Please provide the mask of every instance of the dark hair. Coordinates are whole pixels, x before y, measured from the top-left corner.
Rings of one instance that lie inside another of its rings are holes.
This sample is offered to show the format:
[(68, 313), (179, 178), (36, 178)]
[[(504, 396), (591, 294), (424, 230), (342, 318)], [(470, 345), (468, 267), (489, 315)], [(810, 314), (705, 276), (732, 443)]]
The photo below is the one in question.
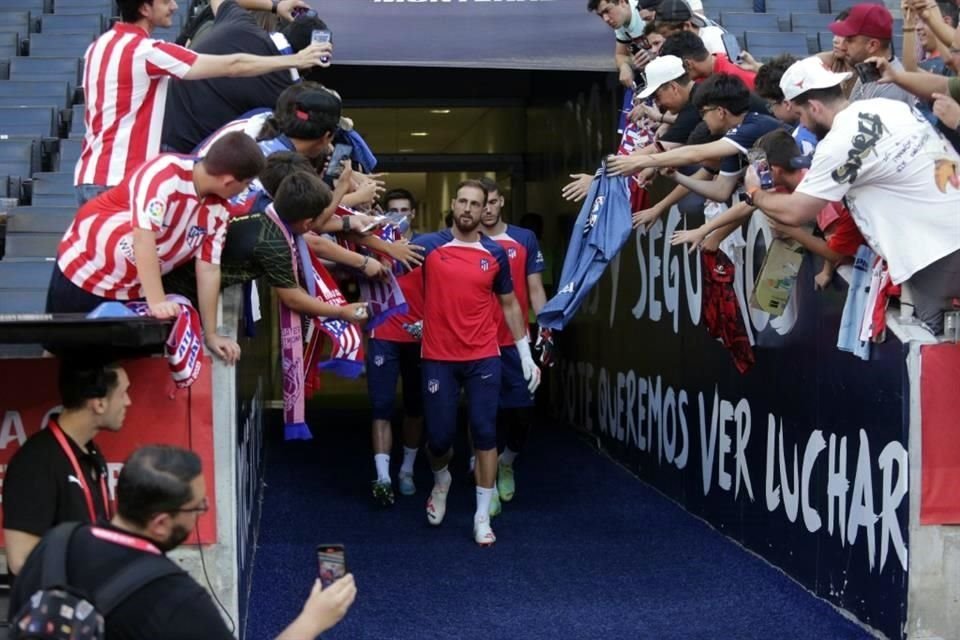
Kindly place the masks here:
[(302, 92), (281, 104), (278, 99), (278, 108), (274, 115), (281, 133), (291, 138), (305, 140), (318, 140), (328, 133), (335, 133), (339, 126), (341, 114), (341, 100), (328, 89), (322, 88)]
[(938, 1), (937, 4), (943, 17), (946, 18), (951, 18), (953, 22), (952, 27), (957, 28), (958, 16), (960, 16), (960, 6), (959, 6), (953, 2)]
[(748, 112), (750, 101), (750, 92), (744, 82), (738, 77), (726, 74), (713, 74), (700, 84), (694, 96), (694, 104), (699, 109), (709, 106), (722, 107), (735, 116)]
[[(601, 2), (605, 0), (588, 0), (587, 8), (588, 12), (593, 12), (597, 10)], [(615, 3), (619, 0), (609, 0), (613, 3)]]
[(212, 176), (223, 176), (228, 175), (238, 180), (249, 180), (255, 177), (263, 170), (265, 163), (263, 153), (257, 143), (243, 132), (235, 131), (226, 134), (212, 145), (202, 161), (207, 172)]
[(715, 134), (711, 132), (706, 122), (701, 121), (694, 128), (689, 135), (685, 145), (696, 145), (707, 144), (723, 138), (726, 134)]
[(310, 173), (315, 173), (314, 167), (309, 159), (295, 152), (283, 151), (274, 153), (267, 157), (265, 165), (259, 176), (259, 180), (265, 191), (273, 198), (284, 178), (297, 171), (304, 171)]
[(796, 171), (791, 162), (802, 154), (796, 141), (790, 133), (781, 129), (776, 129), (760, 137), (754, 144), (754, 148), (761, 149), (765, 152), (769, 164), (791, 172)]
[(849, 9), (841, 11), (840, 11), (835, 18), (835, 22), (840, 22), (847, 19), (849, 17), (850, 11)]
[(120, 364), (116, 363), (105, 363), (88, 354), (67, 356), (61, 359), (58, 377), (58, 383), (61, 400), (64, 409), (81, 409), (88, 400), (104, 398), (118, 385)]
[(330, 189), (315, 172), (298, 171), (283, 179), (276, 191), (274, 199), (274, 208), (281, 220), (289, 223), (316, 218), (326, 209), (330, 206), (333, 197)]
[(312, 30), (328, 30), (327, 24), (321, 19), (315, 15), (302, 15), (286, 25), (280, 32), (286, 39), (294, 52), (298, 52), (308, 47), (312, 42)]
[(191, 484), (202, 472), (201, 459), (194, 452), (176, 447), (160, 445), (148, 445), (135, 450), (125, 462), (118, 479), (116, 490), (118, 514), (125, 520), (139, 527), (145, 527), (154, 515), (175, 512), (194, 498)]
[(690, 21), (686, 20), (677, 21), (675, 20), (664, 20), (659, 18), (655, 18), (655, 26), (654, 28), (658, 33), (665, 30), (674, 35), (684, 31), (684, 25)]
[(659, 56), (673, 55), (683, 60), (691, 59), (698, 62), (703, 61), (710, 55), (703, 42), (699, 36), (688, 31), (682, 31), (667, 37), (660, 50)]
[(484, 195), (484, 205), (489, 197), (489, 192), (486, 186), (480, 180), (472, 179), (468, 179), (460, 182), (455, 189), (455, 193), (458, 193), (462, 188), (469, 187), (478, 189), (482, 191)]
[(152, 6), (154, 0), (117, 0), (117, 4), (121, 21), (125, 23), (134, 23), (141, 19), (140, 12), (141, 6), (145, 4)]
[(796, 105), (803, 106), (814, 100), (829, 104), (845, 98), (842, 83), (832, 87), (817, 89), (813, 89), (806, 91), (792, 99), (791, 102)]
[(389, 191), (380, 199), (386, 209), (390, 201), (405, 199), (409, 201), (411, 209), (415, 210), (417, 207), (417, 201), (410, 191), (400, 188), (396, 188)]
[(649, 36), (657, 31), (656, 26), (657, 26), (656, 21), (652, 20), (646, 23), (643, 31), (643, 36)]
[(500, 187), (496, 181), (486, 176), (482, 176), (478, 181), (483, 185), (487, 192), (488, 196), (494, 193), (501, 194)]
[(768, 62), (760, 67), (755, 78), (755, 92), (762, 98), (768, 100), (781, 101), (785, 99), (779, 84), (781, 78), (788, 68), (798, 60), (793, 56), (788, 54), (784, 54), (773, 58)]

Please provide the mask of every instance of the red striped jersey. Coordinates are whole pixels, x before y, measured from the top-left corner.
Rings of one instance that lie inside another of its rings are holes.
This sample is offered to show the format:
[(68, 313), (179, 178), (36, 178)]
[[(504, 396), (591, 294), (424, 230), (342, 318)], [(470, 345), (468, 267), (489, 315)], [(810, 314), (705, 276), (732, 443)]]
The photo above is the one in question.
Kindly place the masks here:
[(450, 229), (418, 237), (417, 243), (425, 248), (425, 258), (422, 266), (424, 289), (422, 355), (424, 359), (461, 362), (499, 356), (496, 313), (501, 311), (496, 295), (511, 293), (513, 289), (506, 253), (497, 243), (484, 236), (478, 242), (468, 243), (455, 239)]
[(89, 46), (84, 57), (85, 133), (80, 156), (75, 170), (74, 183), (113, 186), (121, 183), (124, 177), (145, 161), (159, 153), (168, 82), (171, 77), (183, 78), (197, 59), (197, 54), (180, 46), (149, 38), (147, 33), (136, 25), (119, 22)]
[(223, 199), (212, 195), (201, 198), (195, 190), (193, 179), (194, 158), (172, 154), (162, 154), (144, 164), (117, 186), (85, 204), (77, 214), (59, 245), (57, 263), (64, 275), (77, 286), (100, 297), (127, 300), (143, 297), (134, 257), (133, 232), (135, 228), (154, 231), (162, 275), (196, 257), (206, 262), (218, 264), (226, 232), (227, 210)]
[[(535, 234), (530, 230), (512, 225), (508, 225), (504, 233), (489, 237), (501, 246), (506, 253), (508, 260), (515, 293), (525, 322), (529, 316), (529, 300), (527, 276), (544, 271), (544, 260)], [(498, 338), (500, 346), (513, 346), (516, 342), (501, 310), (499, 307), (496, 312), (498, 320)]]

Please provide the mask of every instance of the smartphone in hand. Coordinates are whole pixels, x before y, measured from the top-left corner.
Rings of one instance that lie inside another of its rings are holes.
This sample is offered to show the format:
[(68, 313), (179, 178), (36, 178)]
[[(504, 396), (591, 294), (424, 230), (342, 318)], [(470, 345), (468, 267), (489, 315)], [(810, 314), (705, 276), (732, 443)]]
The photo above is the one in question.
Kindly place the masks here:
[(325, 174), (328, 177), (335, 179), (339, 178), (343, 170), (343, 162), (350, 159), (352, 155), (353, 149), (352, 145), (344, 144), (336, 144), (333, 152), (330, 157)]
[[(332, 42), (332, 32), (329, 30), (322, 30), (316, 29), (311, 32), (311, 43), (328, 43)], [(330, 60), (329, 56), (321, 56), (321, 62), (326, 63)]]
[(748, 160), (751, 166), (755, 170), (760, 181), (760, 187), (764, 190), (768, 190), (774, 188), (774, 182), (772, 173), (768, 159), (764, 151), (760, 149), (751, 149), (748, 153)]
[(346, 575), (345, 549), (343, 544), (322, 544), (317, 547), (318, 576), (324, 589), (335, 581)]
[(855, 65), (855, 70), (862, 85), (863, 84), (880, 81), (882, 75), (876, 64), (864, 62)]

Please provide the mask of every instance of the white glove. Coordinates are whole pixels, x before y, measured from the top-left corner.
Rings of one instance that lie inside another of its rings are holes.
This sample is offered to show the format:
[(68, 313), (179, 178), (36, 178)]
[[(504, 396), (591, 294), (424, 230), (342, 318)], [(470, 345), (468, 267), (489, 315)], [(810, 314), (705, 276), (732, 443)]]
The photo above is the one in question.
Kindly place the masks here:
[(536, 365), (532, 356), (529, 344), (528, 339), (525, 337), (515, 343), (519, 353), (523, 374), (528, 384), (528, 389), (531, 394), (535, 392), (539, 385), (541, 380), (541, 371)]

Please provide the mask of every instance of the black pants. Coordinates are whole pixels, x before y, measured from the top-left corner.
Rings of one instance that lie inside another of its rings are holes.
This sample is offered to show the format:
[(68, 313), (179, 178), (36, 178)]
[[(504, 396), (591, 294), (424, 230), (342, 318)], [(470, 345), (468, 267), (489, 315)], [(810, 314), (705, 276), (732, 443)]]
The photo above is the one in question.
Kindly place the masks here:
[(908, 281), (912, 294), (915, 307), (915, 314), (937, 337), (943, 333), (943, 312), (951, 307), (951, 298), (960, 297), (960, 251), (955, 251), (913, 274)]
[(109, 300), (88, 292), (72, 283), (62, 272), (57, 264), (55, 265), (51, 277), (46, 303), (46, 313), (86, 313), (93, 310), (100, 304)]

